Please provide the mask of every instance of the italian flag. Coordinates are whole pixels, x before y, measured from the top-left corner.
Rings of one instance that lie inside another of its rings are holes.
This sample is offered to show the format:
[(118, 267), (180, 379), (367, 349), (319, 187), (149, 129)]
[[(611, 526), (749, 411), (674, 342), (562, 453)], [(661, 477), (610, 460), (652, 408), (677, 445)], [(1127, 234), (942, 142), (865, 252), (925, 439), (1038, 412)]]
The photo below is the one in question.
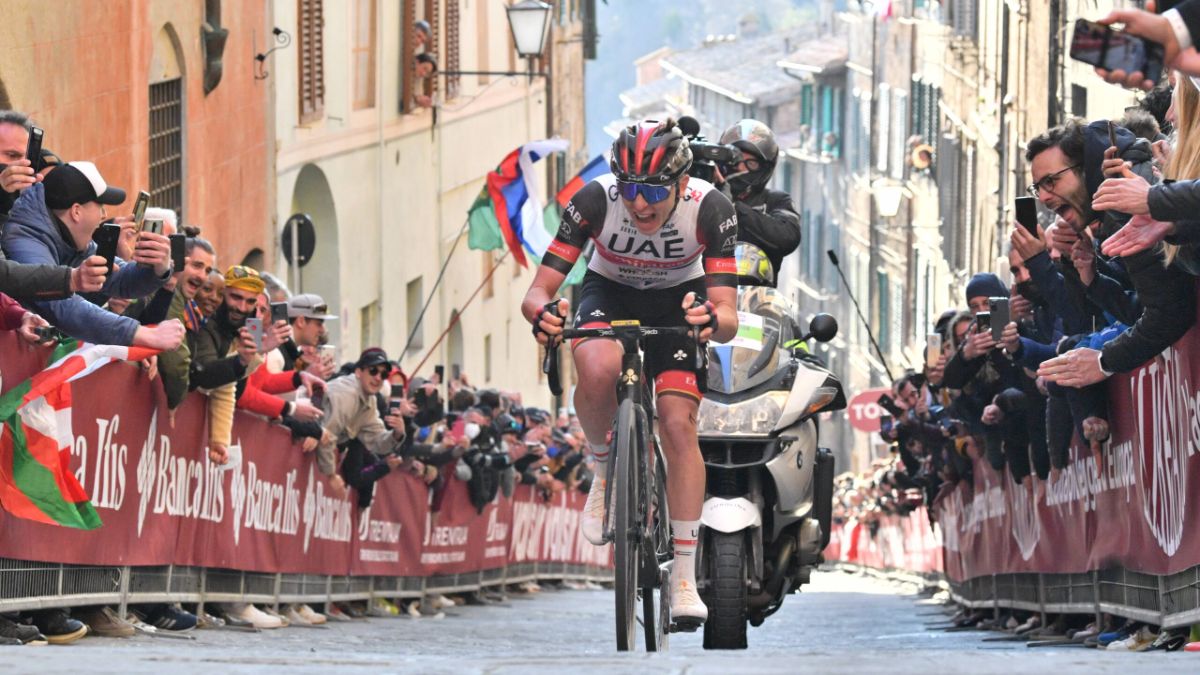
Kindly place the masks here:
[(138, 361), (157, 354), (159, 350), (111, 345), (85, 345), (69, 339), (56, 347), (45, 370), (0, 397), (0, 505), (14, 516), (48, 524), (91, 530), (100, 527), (102, 523), (87, 494), (69, 467), (71, 448), (73, 444), (71, 383), (82, 378), (115, 361)]

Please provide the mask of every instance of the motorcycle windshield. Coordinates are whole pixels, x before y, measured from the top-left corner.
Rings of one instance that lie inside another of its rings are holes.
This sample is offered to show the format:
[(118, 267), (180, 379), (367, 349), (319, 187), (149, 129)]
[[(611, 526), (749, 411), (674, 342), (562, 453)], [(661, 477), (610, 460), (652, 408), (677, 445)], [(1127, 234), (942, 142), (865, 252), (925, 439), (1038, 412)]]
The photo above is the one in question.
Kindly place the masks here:
[(787, 352), (782, 349), (795, 337), (790, 304), (785, 297), (769, 287), (739, 288), (738, 303), (739, 328), (736, 336), (727, 343), (714, 343), (710, 346), (707, 379), (708, 388), (714, 392), (729, 393), (746, 390), (769, 380), (780, 368), (788, 363)]

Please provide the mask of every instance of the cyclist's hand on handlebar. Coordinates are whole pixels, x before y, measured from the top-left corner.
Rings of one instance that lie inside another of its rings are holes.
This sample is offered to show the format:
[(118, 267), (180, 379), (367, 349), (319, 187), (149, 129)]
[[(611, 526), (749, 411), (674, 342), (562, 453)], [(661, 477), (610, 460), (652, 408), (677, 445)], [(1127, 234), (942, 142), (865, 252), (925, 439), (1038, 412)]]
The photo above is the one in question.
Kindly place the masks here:
[(701, 296), (697, 303), (697, 293), (689, 292), (684, 297), (682, 306), (685, 311), (685, 319), (690, 325), (703, 327), (698, 337), (702, 343), (708, 341), (717, 327), (717, 316), (715, 307), (712, 302), (705, 299)]
[(565, 324), (565, 318), (569, 310), (569, 301), (563, 297), (548, 304), (540, 311), (534, 327), (536, 338), (540, 344), (546, 345), (550, 337), (557, 336), (561, 334)]

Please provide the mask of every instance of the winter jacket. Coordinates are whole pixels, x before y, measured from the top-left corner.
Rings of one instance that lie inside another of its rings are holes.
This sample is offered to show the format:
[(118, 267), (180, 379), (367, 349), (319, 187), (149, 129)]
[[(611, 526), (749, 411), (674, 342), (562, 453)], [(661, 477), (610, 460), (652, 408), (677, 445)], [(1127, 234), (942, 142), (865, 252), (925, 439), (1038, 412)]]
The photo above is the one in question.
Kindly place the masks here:
[(1176, 265), (1165, 267), (1162, 245), (1124, 258), (1143, 310), (1140, 316), (1131, 328), (1104, 346), (1102, 360), (1105, 369), (1111, 372), (1127, 372), (1153, 358), (1184, 335), (1196, 321), (1196, 287), (1194, 278)]
[(324, 427), (333, 438), (333, 444), (322, 444), (318, 450), (318, 467), (324, 475), (332, 475), (335, 469), (334, 446), (343, 445), (353, 439), (357, 439), (372, 452), (378, 455), (385, 455), (400, 450), (404, 436), (398, 438), (386, 428), (378, 410), (375, 396), (366, 394), (356, 376), (350, 374), (333, 379), (327, 383), (324, 401)]
[[(96, 252), (96, 244), (90, 241), (83, 251), (77, 250), (65, 226), (45, 206), (44, 186), (36, 184), (23, 191), (13, 207), (3, 235), (3, 249), (9, 258), (19, 263), (63, 265), (74, 268)], [(130, 345), (139, 326), (137, 321), (111, 313), (78, 295), (60, 300), (31, 300), (29, 306), (67, 334), (85, 341), (99, 344)], [(170, 274), (170, 269), (160, 278), (152, 269), (117, 259), (118, 271), (112, 274), (101, 289), (101, 297), (138, 298), (152, 294), (166, 282)]]
[(237, 354), (230, 355), (240, 327), (234, 326), (230, 323), (226, 306), (222, 304), (200, 330), (187, 336), (191, 342), (192, 353), (189, 388), (215, 389), (226, 384), (234, 383), (246, 376), (248, 369)]
[(65, 298), (72, 295), (70, 288), (71, 268), (59, 265), (37, 265), (23, 264), (7, 259), (0, 249), (0, 291), (14, 298), (34, 300), (48, 300)]
[(10, 331), (19, 329), (21, 325), (27, 310), (13, 299), (0, 291), (0, 330), (6, 330)]
[[(174, 410), (182, 403), (189, 388), (189, 379), (191, 363), (191, 345), (194, 339), (190, 330), (186, 338), (176, 350), (160, 353), (158, 357), (158, 371), (161, 376), (169, 410)], [(174, 318), (183, 321), (187, 302), (180, 285), (176, 290), (167, 314), (167, 319)]]
[(778, 276), (783, 258), (798, 248), (801, 241), (801, 220), (787, 192), (765, 189), (734, 204), (738, 222), (738, 241), (755, 245), (763, 250), (772, 264), (774, 271)]

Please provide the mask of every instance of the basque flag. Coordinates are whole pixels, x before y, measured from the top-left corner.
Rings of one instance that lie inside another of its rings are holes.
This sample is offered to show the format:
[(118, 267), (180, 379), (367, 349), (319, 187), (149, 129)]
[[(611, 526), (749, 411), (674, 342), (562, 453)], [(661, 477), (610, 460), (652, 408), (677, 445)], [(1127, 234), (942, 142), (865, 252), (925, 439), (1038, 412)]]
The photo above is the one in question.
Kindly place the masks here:
[(486, 185), (469, 210), (470, 228), (468, 242), (470, 248), (480, 250), (492, 250), (505, 244), (519, 264), (527, 266), (526, 252), (540, 259), (553, 239), (545, 228), (542, 201), (533, 176), (533, 164), (550, 153), (565, 151), (569, 143), (562, 139), (548, 139), (528, 143), (509, 153), (495, 170), (487, 175)]

